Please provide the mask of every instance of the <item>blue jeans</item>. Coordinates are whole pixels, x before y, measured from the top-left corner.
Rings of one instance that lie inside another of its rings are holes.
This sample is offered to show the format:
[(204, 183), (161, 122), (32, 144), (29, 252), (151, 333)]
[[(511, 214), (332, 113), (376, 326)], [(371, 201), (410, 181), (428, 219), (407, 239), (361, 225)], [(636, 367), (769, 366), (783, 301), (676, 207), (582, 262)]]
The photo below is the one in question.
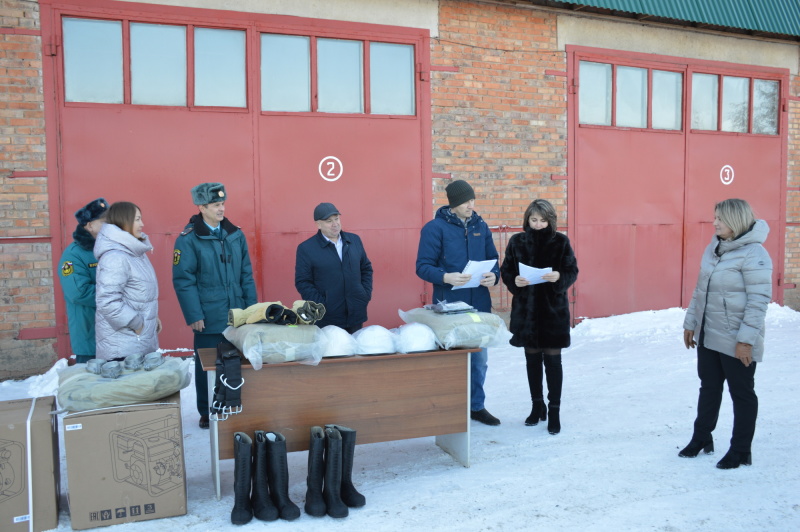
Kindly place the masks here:
[(485, 397), (484, 386), (488, 365), (488, 349), (484, 348), (479, 351), (471, 353), (471, 411), (478, 411), (484, 408)]

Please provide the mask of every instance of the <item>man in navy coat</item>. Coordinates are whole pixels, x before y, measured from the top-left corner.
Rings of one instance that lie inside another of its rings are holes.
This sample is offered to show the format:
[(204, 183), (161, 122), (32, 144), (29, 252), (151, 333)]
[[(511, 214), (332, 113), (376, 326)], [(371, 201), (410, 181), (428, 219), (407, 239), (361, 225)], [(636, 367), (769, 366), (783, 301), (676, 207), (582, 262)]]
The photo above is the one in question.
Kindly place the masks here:
[[(422, 227), (416, 264), (416, 272), (419, 277), (433, 285), (433, 301), (462, 301), (471, 305), (481, 312), (491, 312), (491, 296), (488, 289), (499, 281), (499, 268), (496, 262), (492, 271), (484, 274), (478, 287), (453, 290), (465, 284), (471, 279), (471, 275), (461, 273), (469, 260), (481, 261), (499, 258), (488, 224), (474, 211), (475, 201), (474, 189), (465, 181), (456, 179), (446, 187), (448, 205), (438, 209), (434, 218)], [(484, 383), (488, 365), (488, 352), (485, 348), (471, 354), (471, 418), (487, 425), (499, 425), (500, 421), (485, 409)]]
[(299, 245), (296, 252), (295, 285), (302, 299), (323, 304), (326, 310), (323, 319), (316, 323), (318, 326), (335, 325), (351, 333), (360, 329), (367, 320), (367, 306), (371, 298), (372, 290), (373, 270), (361, 240), (358, 236), (341, 230), (341, 214), (332, 203), (321, 203), (314, 210), (314, 219), (319, 231)]

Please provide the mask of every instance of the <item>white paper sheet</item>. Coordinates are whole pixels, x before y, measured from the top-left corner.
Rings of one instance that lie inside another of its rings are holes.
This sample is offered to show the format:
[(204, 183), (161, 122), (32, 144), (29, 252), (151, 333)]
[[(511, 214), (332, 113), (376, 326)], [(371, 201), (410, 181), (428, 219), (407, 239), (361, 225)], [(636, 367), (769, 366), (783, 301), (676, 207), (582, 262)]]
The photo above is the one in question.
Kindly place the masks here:
[(519, 262), (519, 271), (520, 275), (526, 279), (532, 284), (538, 284), (548, 282), (541, 278), (546, 274), (553, 272), (551, 267), (541, 269), (532, 267)]
[(473, 288), (479, 286), (484, 273), (490, 272), (497, 262), (495, 258), (491, 260), (479, 261), (475, 261), (469, 260), (462, 273), (471, 275), (471, 280), (461, 286), (454, 286), (453, 289)]

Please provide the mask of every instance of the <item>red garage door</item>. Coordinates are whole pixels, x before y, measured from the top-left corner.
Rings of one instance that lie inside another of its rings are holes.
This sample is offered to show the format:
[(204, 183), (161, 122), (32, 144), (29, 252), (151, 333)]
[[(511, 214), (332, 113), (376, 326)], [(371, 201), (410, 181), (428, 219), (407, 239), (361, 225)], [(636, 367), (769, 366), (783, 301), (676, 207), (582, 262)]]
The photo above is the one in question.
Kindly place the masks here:
[[(298, 298), (293, 281), (295, 246), (316, 231), (311, 211), (318, 202), (331, 201), (342, 211), (343, 229), (361, 234), (375, 270), (375, 285), (369, 321), (389, 327), (398, 325), (397, 309), (419, 306), (423, 285), (413, 273), (419, 229), (427, 219), (430, 202), (430, 125), (428, 88), (418, 74), (429, 65), (427, 31), (401, 28), (273, 16), (143, 5), (129, 6), (100, 1), (57, 5), (42, 12), (43, 43), (52, 42), (45, 66), (45, 89), (55, 105), (50, 111), (48, 146), (58, 146), (50, 160), (57, 173), (53, 196), (60, 233), (54, 237), (54, 261), (71, 239), (74, 211), (94, 197), (137, 202), (155, 249), (151, 258), (159, 279), (160, 313), (166, 327), (160, 338), (162, 348), (190, 347), (191, 335), (182, 318), (170, 280), (173, 242), (196, 209), (190, 202), (189, 188), (203, 181), (222, 181), (228, 190), (227, 216), (244, 230), (249, 240), (260, 300), (289, 303)], [(59, 301), (59, 330), (64, 332), (64, 313)], [(59, 354), (65, 354), (67, 342), (59, 342)]]
[(575, 246), (582, 271), (576, 287), (575, 316), (592, 317), (688, 305), (695, 284), (700, 255), (712, 236), (713, 204), (729, 197), (746, 198), (773, 229), (766, 246), (775, 262), (775, 300), (783, 300), (777, 286), (783, 270), (785, 158), (785, 115), (778, 106), (789, 73), (775, 69), (694, 62), (660, 56), (656, 62), (649, 56), (570, 47), (570, 71), (578, 90), (570, 97), (574, 185), (570, 199)]

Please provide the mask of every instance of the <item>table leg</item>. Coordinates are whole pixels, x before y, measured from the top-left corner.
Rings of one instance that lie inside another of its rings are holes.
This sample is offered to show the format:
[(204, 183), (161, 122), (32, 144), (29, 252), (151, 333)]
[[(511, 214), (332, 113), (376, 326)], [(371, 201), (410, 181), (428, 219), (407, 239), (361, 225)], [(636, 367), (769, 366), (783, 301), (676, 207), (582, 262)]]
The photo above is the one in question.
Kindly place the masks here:
[[(215, 492), (217, 500), (221, 499), (220, 473), (219, 462), (219, 442), (218, 421), (210, 417), (209, 428), (210, 444), (211, 466), (212, 479), (215, 488)], [(209, 397), (209, 404), (212, 404), (216, 374), (216, 370), (209, 370), (207, 373)]]
[(467, 368), (466, 405), (466, 410), (465, 414), (467, 421), (467, 432), (459, 433), (435, 436), (435, 444), (452, 456), (457, 461), (465, 467), (470, 467), (470, 422), (471, 388), (471, 359), (472, 353), (468, 353), (466, 359)]

